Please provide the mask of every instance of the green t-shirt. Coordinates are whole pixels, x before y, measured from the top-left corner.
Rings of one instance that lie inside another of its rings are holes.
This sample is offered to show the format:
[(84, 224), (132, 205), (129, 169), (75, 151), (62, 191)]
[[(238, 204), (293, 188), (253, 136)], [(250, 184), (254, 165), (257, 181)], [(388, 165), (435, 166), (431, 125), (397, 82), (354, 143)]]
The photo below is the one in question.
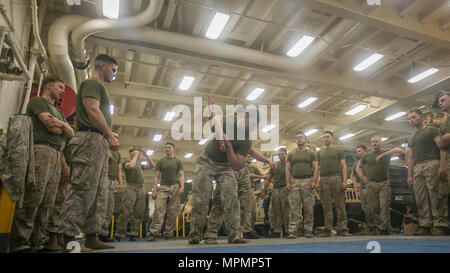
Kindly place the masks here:
[(38, 117), (39, 114), (44, 113), (48, 113), (60, 120), (66, 122), (66, 120), (62, 112), (44, 98), (40, 96), (41, 97), (36, 97), (29, 101), (26, 111), (26, 115), (30, 116), (32, 120), (33, 128), (33, 139), (34, 143), (46, 143), (58, 146), (60, 146), (64, 140), (63, 136), (54, 134), (47, 130), (45, 126)]
[(287, 162), (291, 163), (291, 176), (296, 177), (303, 177), (312, 176), (313, 174), (313, 167), (312, 163), (317, 160), (317, 158), (316, 153), (310, 150), (300, 151), (296, 150), (292, 151), (288, 154), (287, 161)]
[(414, 157), (416, 163), (422, 162), (428, 160), (440, 160), (440, 151), (435, 142), (434, 139), (437, 136), (439, 136), (439, 129), (435, 127), (429, 126), (418, 131), (413, 134), (408, 142), (408, 146), (412, 149)]
[[(445, 121), (440, 124), (440, 136), (442, 136), (448, 133), (450, 133), (450, 116), (448, 116)], [(446, 151), (447, 154), (450, 154), (450, 145), (446, 147), (441, 150)]]
[(269, 173), (272, 177), (273, 184), (274, 188), (281, 188), (286, 186), (285, 175), (285, 171), (286, 163), (284, 162), (278, 161), (276, 164), (277, 168), (275, 169), (270, 168)]
[[(245, 140), (238, 140), (237, 133), (237, 125), (236, 118), (234, 118), (234, 140), (230, 140), (232, 146), (235, 153), (241, 155), (245, 157), (247, 156), (251, 148), (252, 144), (251, 140), (249, 140), (249, 135), (247, 131), (245, 135)], [(208, 157), (214, 161), (219, 163), (223, 163), (228, 162), (227, 153), (220, 151), (220, 140), (215, 139), (209, 141), (207, 145), (204, 150)], [(224, 119), (223, 124), (223, 130), (226, 134), (229, 140), (232, 136), (226, 132), (226, 119)]]
[(323, 146), (317, 155), (320, 167), (320, 176), (342, 176), (341, 164), (340, 161), (345, 158), (345, 153), (340, 149), (335, 147), (327, 148)]
[[(357, 165), (360, 161), (359, 160), (355, 162), (352, 169), (352, 172), (355, 177), (355, 179), (357, 183), (361, 183), (361, 180), (356, 171), (356, 167)], [(363, 165), (362, 168), (363, 175), (365, 176), (367, 175), (366, 170), (367, 165)]]
[[(248, 165), (250, 175), (251, 174), (261, 175), (261, 173), (257, 167), (253, 165)], [(258, 180), (260, 179), (249, 178), (251, 179), (251, 183), (252, 189), (254, 189), (256, 184), (255, 184), (257, 180)]]
[(129, 160), (127, 161), (125, 161), (122, 165), (123, 172), (125, 173), (127, 183), (130, 184), (143, 184), (144, 182), (142, 169), (140, 165), (139, 166), (139, 161), (135, 164), (134, 168), (130, 169), (127, 169), (125, 168), (126, 164), (130, 162)]
[(156, 163), (156, 171), (160, 171), (161, 172), (160, 177), (160, 184), (163, 185), (172, 185), (178, 183), (179, 183), (179, 171), (183, 171), (183, 166), (182, 162), (179, 158), (175, 157), (170, 158), (166, 157), (165, 157), (161, 159)]
[(112, 166), (109, 166), (108, 173), (108, 177), (115, 180), (116, 178), (117, 180), (118, 172), (118, 167), (121, 162), (121, 156), (119, 152), (117, 151), (110, 151), (111, 155), (114, 159), (115, 160)]
[(90, 97), (95, 99), (99, 101), (100, 103), (99, 107), (105, 119), (108, 126), (111, 127), (110, 101), (109, 96), (103, 84), (99, 80), (95, 78), (91, 78), (82, 82), (80, 86), (79, 90), (77, 94), (76, 111), (76, 122), (77, 128), (96, 128), (91, 122), (85, 110), (82, 102), (84, 98)]
[(386, 151), (380, 150), (378, 151), (370, 151), (365, 154), (360, 161), (363, 166), (366, 165), (366, 175), (370, 181), (381, 182), (387, 180), (389, 177), (390, 156), (385, 156), (378, 162), (376, 162), (376, 158), (380, 155)]

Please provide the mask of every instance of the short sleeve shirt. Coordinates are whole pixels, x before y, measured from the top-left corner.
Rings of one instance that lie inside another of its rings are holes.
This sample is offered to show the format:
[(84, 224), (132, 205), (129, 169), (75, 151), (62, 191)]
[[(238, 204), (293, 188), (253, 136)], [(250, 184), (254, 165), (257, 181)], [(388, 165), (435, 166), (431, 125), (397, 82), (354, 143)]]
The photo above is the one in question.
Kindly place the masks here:
[(285, 162), (278, 161), (277, 164), (276, 162), (277, 168), (275, 169), (270, 168), (269, 173), (272, 177), (273, 184), (274, 188), (281, 188), (285, 186), (286, 186), (285, 175), (285, 170), (286, 166)]
[(105, 87), (99, 80), (95, 78), (91, 78), (82, 82), (80, 86), (79, 90), (77, 94), (76, 117), (76, 122), (77, 128), (96, 128), (91, 122), (83, 105), (83, 99), (89, 97), (98, 100), (100, 104), (99, 107), (105, 119), (108, 126), (111, 127), (110, 99)]
[(289, 153), (287, 158), (287, 162), (291, 163), (291, 174), (294, 178), (299, 177), (303, 177), (312, 176), (313, 174), (313, 162), (317, 161), (317, 157), (316, 153), (310, 150), (301, 151), (295, 150)]
[(48, 130), (39, 118), (38, 115), (42, 113), (48, 113), (60, 120), (66, 122), (66, 120), (62, 112), (58, 109), (52, 104), (44, 98), (40, 96), (41, 97), (36, 97), (29, 101), (26, 111), (26, 115), (30, 116), (32, 120), (33, 128), (33, 139), (34, 143), (46, 143), (58, 146), (60, 146), (64, 140), (63, 136), (52, 133)]
[(160, 184), (163, 185), (172, 185), (178, 183), (179, 183), (179, 171), (183, 171), (183, 166), (182, 162), (179, 158), (175, 157), (170, 158), (166, 157), (165, 157), (161, 159), (156, 163), (155, 171), (160, 171), (161, 175), (160, 176)]
[(327, 148), (323, 147), (318, 153), (318, 159), (320, 167), (320, 176), (341, 176), (342, 174), (341, 165), (340, 161), (345, 158), (344, 152), (340, 149), (335, 147)]
[(376, 162), (376, 158), (380, 155), (386, 151), (380, 150), (378, 151), (370, 151), (365, 154), (360, 161), (362, 165), (366, 167), (366, 175), (370, 181), (381, 182), (387, 180), (389, 177), (390, 156), (385, 156), (378, 162)]
[(413, 134), (408, 142), (408, 146), (412, 149), (414, 157), (415, 162), (417, 163), (429, 160), (440, 160), (440, 151), (435, 142), (434, 139), (437, 136), (439, 136), (439, 129), (432, 126), (428, 126), (418, 131)]
[(127, 161), (126, 161), (122, 164), (122, 168), (125, 174), (127, 183), (130, 184), (143, 184), (144, 182), (143, 174), (142, 169), (138, 162), (135, 164), (134, 168), (130, 169), (125, 168), (126, 164), (130, 162), (129, 160)]

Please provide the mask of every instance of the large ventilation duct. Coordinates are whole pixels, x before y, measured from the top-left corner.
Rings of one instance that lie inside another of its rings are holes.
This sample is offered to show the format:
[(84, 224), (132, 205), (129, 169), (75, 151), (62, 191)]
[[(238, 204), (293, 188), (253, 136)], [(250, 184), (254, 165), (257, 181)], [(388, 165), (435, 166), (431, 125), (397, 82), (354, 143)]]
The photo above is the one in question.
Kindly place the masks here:
[[(69, 36), (72, 32), (72, 37), (74, 60), (75, 65), (80, 63), (86, 68), (87, 60), (85, 53), (84, 40), (91, 34), (111, 29), (116, 29), (120, 27), (138, 27), (148, 24), (156, 18), (160, 12), (163, 6), (164, 0), (151, 0), (146, 10), (134, 16), (118, 20), (102, 19), (93, 19), (77, 15), (68, 15), (57, 19), (51, 26), (49, 30), (48, 47), (50, 57), (55, 73), (68, 85), (77, 92), (77, 85), (74, 68), (71, 60), (69, 56), (69, 51), (68, 44)], [(80, 76), (87, 77), (87, 73), (83, 72)]]

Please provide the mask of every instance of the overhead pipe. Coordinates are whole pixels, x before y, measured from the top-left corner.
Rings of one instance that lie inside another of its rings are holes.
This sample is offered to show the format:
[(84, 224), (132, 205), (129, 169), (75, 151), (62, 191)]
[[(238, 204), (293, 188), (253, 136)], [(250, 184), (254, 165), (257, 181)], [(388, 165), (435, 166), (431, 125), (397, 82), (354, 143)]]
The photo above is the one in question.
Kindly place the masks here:
[(69, 47), (68, 43), (69, 35), (73, 29), (89, 19), (88, 17), (77, 15), (67, 15), (56, 19), (49, 29), (48, 40), (48, 50), (52, 68), (55, 74), (76, 92), (77, 92), (77, 87), (76, 80), (72, 63), (69, 57)]
[(100, 32), (106, 31), (111, 29), (128, 28), (134, 28), (146, 25), (155, 20), (160, 13), (164, 4), (164, 0), (151, 0), (145, 11), (133, 16), (124, 18), (119, 20), (103, 19), (93, 19), (83, 23), (75, 29), (71, 35), (71, 39), (73, 48), (73, 60), (75, 67), (84, 70), (87, 68), (89, 60), (85, 48), (85, 39), (91, 35)]
[[(38, 9), (37, 1), (38, 0), (33, 0), (32, 3), (32, 20), (33, 20), (32, 24), (33, 28), (33, 32), (37, 45), (41, 52), (42, 56), (48, 65), (49, 61), (47, 53), (45, 48), (42, 42), (39, 31)], [(44, 12), (41, 12), (41, 19), (40, 21), (42, 22)], [(46, 2), (42, 3), (45, 5)]]

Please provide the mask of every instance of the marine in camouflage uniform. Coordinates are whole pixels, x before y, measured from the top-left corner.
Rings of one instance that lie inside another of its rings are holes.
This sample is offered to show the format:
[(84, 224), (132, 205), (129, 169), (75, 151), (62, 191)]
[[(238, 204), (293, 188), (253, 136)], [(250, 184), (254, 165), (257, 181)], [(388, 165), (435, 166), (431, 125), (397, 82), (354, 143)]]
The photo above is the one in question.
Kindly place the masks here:
[[(181, 160), (174, 156), (174, 149), (175, 147), (173, 143), (166, 143), (165, 148), (166, 156), (158, 161), (156, 165), (156, 168), (154, 184), (152, 191), (152, 197), (155, 201), (155, 208), (152, 219), (152, 223), (150, 227), (150, 235), (148, 239), (150, 241), (156, 240), (161, 231), (165, 215), (167, 214), (167, 218), (164, 233), (165, 237), (168, 238), (173, 237), (173, 232), (176, 227), (176, 218), (179, 212), (180, 198), (184, 191), (184, 175), (183, 164)], [(157, 187), (158, 183), (161, 186)]]
[(296, 233), (299, 228), (303, 228), (304, 236), (311, 239), (313, 236), (314, 213), (315, 197), (314, 192), (318, 185), (318, 162), (316, 152), (306, 149), (306, 135), (302, 132), (298, 132), (296, 135), (296, 139), (297, 149), (289, 153), (286, 164), (286, 187), (289, 192), (290, 217), (289, 218), (289, 234), (288, 239), (293, 239), (297, 237)]
[[(356, 171), (356, 167), (359, 162), (359, 160), (357, 160), (354, 164), (351, 174), (351, 179), (355, 188), (358, 190), (361, 204), (361, 207), (367, 219), (367, 192), (366, 187), (362, 182)], [(356, 152), (359, 159), (367, 152), (367, 147), (363, 145), (359, 145), (361, 146), (357, 146)], [(362, 169), (364, 176), (366, 173), (365, 168)], [(378, 216), (378, 213), (375, 213), (374, 216)], [(380, 221), (376, 219), (375, 222), (377, 223)], [(361, 233), (359, 233), (359, 235), (364, 235)]]
[(411, 137), (408, 143), (410, 150), (408, 154), (408, 183), (414, 189), (418, 212), (420, 230), (415, 233), (415, 235), (427, 235), (431, 233), (433, 235), (446, 235), (445, 229), (448, 227), (448, 205), (447, 188), (445, 160), (446, 155), (444, 151), (440, 151), (437, 145), (439, 138), (439, 129), (431, 126), (427, 128), (423, 121), (423, 113), (419, 110), (411, 110), (408, 115), (409, 123), (416, 128), (416, 131)]
[[(247, 134), (245, 140), (237, 140), (237, 121), (235, 117), (229, 117), (220, 124), (220, 117), (216, 116), (214, 119), (214, 125), (218, 135), (222, 132), (218, 127), (222, 125), (223, 131), (229, 137), (233, 136), (232, 140), (228, 140), (225, 134), (223, 143), (226, 145), (221, 145), (221, 141), (216, 138), (208, 142), (203, 152), (197, 160), (192, 187), (192, 204), (191, 221), (189, 239), (189, 244), (198, 244), (203, 238), (203, 231), (208, 213), (209, 201), (212, 189), (212, 181), (215, 180), (220, 195), (221, 207), (223, 211), (225, 226), (228, 236), (228, 243), (246, 243), (240, 236), (240, 204), (238, 194), (238, 188), (235, 170), (239, 169), (242, 165), (251, 148), (252, 143)], [(234, 132), (226, 132), (226, 120), (234, 119)], [(248, 133), (248, 115), (246, 115), (245, 122), (246, 133)]]
[[(135, 149), (129, 149), (130, 156), (130, 160), (123, 163), (122, 168), (125, 174), (127, 183), (124, 192), (121, 204), (119, 211), (116, 237), (119, 240), (124, 237), (129, 223), (130, 223), (130, 231), (128, 235), (133, 242), (139, 235), (139, 228), (144, 216), (145, 204), (144, 180), (143, 176), (142, 169), (150, 169), (154, 167), (153, 161), (142, 151)], [(141, 153), (145, 156), (148, 164), (141, 166), (140, 157)]]
[(104, 220), (102, 224), (102, 229), (99, 236), (99, 239), (104, 242), (109, 242), (114, 241), (109, 238), (110, 231), (109, 227), (111, 223), (114, 210), (115, 203), (114, 190), (114, 183), (117, 179), (119, 183), (119, 191), (121, 194), (123, 185), (122, 184), (122, 176), (121, 157), (119, 151), (110, 151), (109, 160), (108, 176), (109, 184), (108, 189), (107, 204), (107, 209), (106, 214)]
[(272, 188), (268, 214), (269, 214), (269, 220), (270, 226), (274, 232), (271, 237), (280, 238), (280, 233), (282, 233), (284, 229), (287, 233), (289, 226), (289, 214), (290, 208), (288, 195), (290, 194), (286, 188), (285, 169), (286, 171), (286, 150), (282, 148), (279, 151), (278, 156), (280, 161), (276, 163), (277, 168), (275, 169), (271, 168), (266, 179), (265, 178), (263, 189), (263, 196), (266, 196), (269, 185), (272, 179), (273, 181), (273, 188)]
[(351, 236), (347, 227), (347, 216), (345, 202), (345, 190), (347, 186), (347, 170), (344, 153), (341, 149), (337, 148), (332, 145), (333, 135), (331, 131), (325, 131), (323, 135), (324, 145), (317, 154), (320, 168), (320, 181), (319, 185), (320, 189), (320, 200), (323, 208), (325, 225), (325, 231), (317, 236), (322, 237), (327, 237), (331, 236), (331, 231), (333, 227), (333, 202), (336, 208), (337, 220), (337, 234), (343, 236)]
[(446, 152), (446, 163), (448, 188), (448, 194), (450, 197), (450, 92), (442, 92), (438, 97), (439, 106), (441, 110), (447, 113), (447, 117), (445, 121), (440, 124), (440, 139), (438, 143), (438, 146), (441, 150)]
[(31, 117), (33, 125), (33, 133), (36, 183), (32, 186), (26, 185), (24, 198), (22, 206), (16, 208), (15, 212), (10, 244), (10, 250), (14, 252), (19, 251), (26, 251), (31, 248), (38, 250), (42, 248), (46, 237), (46, 230), (51, 212), (54, 207), (60, 177), (61, 167), (61, 146), (64, 141), (64, 137), (69, 138), (73, 136), (73, 130), (66, 121), (62, 112), (54, 106), (54, 102), (61, 97), (64, 92), (64, 83), (56, 77), (50, 76), (44, 79), (43, 84), (44, 91), (42, 95), (31, 100), (27, 107), (26, 114)]
[[(358, 176), (361, 178), (363, 184), (366, 185), (367, 201), (367, 213), (366, 218), (370, 234), (377, 234), (386, 235), (390, 234), (390, 215), (391, 193), (391, 187), (389, 179), (389, 173), (390, 157), (394, 154), (403, 152), (401, 148), (395, 148), (388, 151), (380, 149), (382, 142), (380, 136), (373, 136), (371, 140), (372, 150), (364, 155), (359, 162), (356, 168)], [(365, 166), (367, 175), (364, 175), (362, 170)], [(380, 219), (378, 224), (375, 219)]]
[(95, 58), (93, 77), (82, 82), (77, 94), (76, 111), (76, 135), (67, 143), (72, 153), (71, 164), (71, 185), (69, 194), (62, 211), (62, 224), (60, 228), (60, 233), (64, 234), (66, 244), (74, 240), (74, 237), (82, 232), (86, 234), (85, 248), (80, 249), (88, 252), (92, 249), (101, 249), (114, 248), (114, 246), (105, 244), (98, 240), (97, 235), (101, 230), (101, 225), (106, 214), (108, 189), (108, 149), (118, 150), (119, 144), (116, 134), (112, 132), (111, 127), (110, 99), (103, 82), (112, 82), (117, 70), (117, 61), (109, 56), (101, 53)]

